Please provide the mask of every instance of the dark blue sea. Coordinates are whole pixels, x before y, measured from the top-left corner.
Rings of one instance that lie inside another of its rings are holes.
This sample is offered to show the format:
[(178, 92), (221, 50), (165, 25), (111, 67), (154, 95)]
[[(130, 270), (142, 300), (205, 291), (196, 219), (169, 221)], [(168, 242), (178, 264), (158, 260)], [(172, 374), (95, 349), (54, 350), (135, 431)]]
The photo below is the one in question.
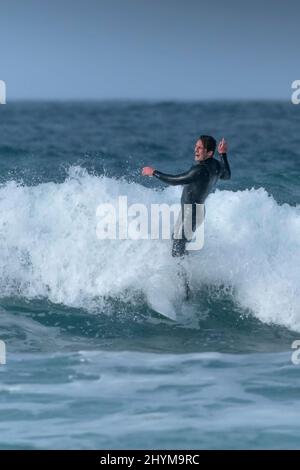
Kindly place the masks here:
[[(139, 102), (15, 102), (0, 106), (0, 339), (6, 343), (6, 365), (0, 365), (0, 448), (5, 449), (275, 449), (300, 448), (300, 366), (292, 362), (292, 344), (300, 335), (300, 107), (284, 102), (244, 102), (155, 103)], [(119, 196), (127, 196), (129, 204), (175, 203), (180, 201), (181, 187), (167, 186), (154, 178), (142, 178), (140, 169), (147, 164), (167, 173), (181, 173), (193, 164), (194, 144), (200, 134), (210, 134), (228, 141), (232, 180), (220, 182), (206, 202), (205, 241), (203, 249), (189, 255), (187, 263), (192, 295), (189, 302), (184, 301), (169, 240), (102, 240), (96, 237), (96, 210), (100, 203), (116, 204)], [(163, 310), (166, 304), (175, 306), (176, 318), (171, 319), (159, 314), (153, 303)]]

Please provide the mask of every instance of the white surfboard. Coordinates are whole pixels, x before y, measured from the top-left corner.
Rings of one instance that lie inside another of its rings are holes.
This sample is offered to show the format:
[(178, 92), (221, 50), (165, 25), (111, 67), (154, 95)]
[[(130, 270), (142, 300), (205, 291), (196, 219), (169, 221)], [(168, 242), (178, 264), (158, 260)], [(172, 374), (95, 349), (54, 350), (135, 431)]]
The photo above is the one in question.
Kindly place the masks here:
[(176, 272), (171, 275), (161, 272), (150, 278), (149, 281), (149, 285), (146, 292), (148, 304), (153, 310), (170, 319), (176, 321), (185, 297), (185, 292), (183, 286), (180, 281)]

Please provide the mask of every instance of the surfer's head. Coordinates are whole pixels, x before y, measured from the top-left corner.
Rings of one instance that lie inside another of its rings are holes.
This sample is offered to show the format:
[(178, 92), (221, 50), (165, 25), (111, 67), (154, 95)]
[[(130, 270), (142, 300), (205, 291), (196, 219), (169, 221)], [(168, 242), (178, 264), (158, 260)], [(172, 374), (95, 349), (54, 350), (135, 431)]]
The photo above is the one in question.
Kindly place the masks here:
[(195, 160), (201, 161), (206, 159), (212, 157), (215, 151), (216, 147), (216, 140), (211, 136), (205, 135), (201, 135), (197, 141), (195, 145)]

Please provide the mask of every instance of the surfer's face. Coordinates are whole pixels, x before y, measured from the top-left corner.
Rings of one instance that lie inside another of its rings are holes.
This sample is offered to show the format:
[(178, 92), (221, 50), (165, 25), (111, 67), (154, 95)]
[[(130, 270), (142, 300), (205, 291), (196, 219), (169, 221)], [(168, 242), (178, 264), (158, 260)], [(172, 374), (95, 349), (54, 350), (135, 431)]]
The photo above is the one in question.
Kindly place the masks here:
[[(199, 139), (196, 143), (195, 146), (195, 160), (204, 160), (210, 156), (204, 146), (202, 140)], [(209, 153), (211, 153), (210, 151)]]

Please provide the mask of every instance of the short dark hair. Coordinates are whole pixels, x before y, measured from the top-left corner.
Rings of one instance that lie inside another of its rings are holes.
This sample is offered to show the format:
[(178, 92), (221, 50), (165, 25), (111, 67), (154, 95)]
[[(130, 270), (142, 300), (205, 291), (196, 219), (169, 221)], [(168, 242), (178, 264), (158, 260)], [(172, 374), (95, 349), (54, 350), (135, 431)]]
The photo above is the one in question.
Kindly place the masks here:
[(205, 149), (209, 152), (209, 151), (213, 151), (213, 155), (216, 149), (216, 141), (212, 136), (206, 135), (201, 135), (199, 139), (201, 140), (203, 144)]

